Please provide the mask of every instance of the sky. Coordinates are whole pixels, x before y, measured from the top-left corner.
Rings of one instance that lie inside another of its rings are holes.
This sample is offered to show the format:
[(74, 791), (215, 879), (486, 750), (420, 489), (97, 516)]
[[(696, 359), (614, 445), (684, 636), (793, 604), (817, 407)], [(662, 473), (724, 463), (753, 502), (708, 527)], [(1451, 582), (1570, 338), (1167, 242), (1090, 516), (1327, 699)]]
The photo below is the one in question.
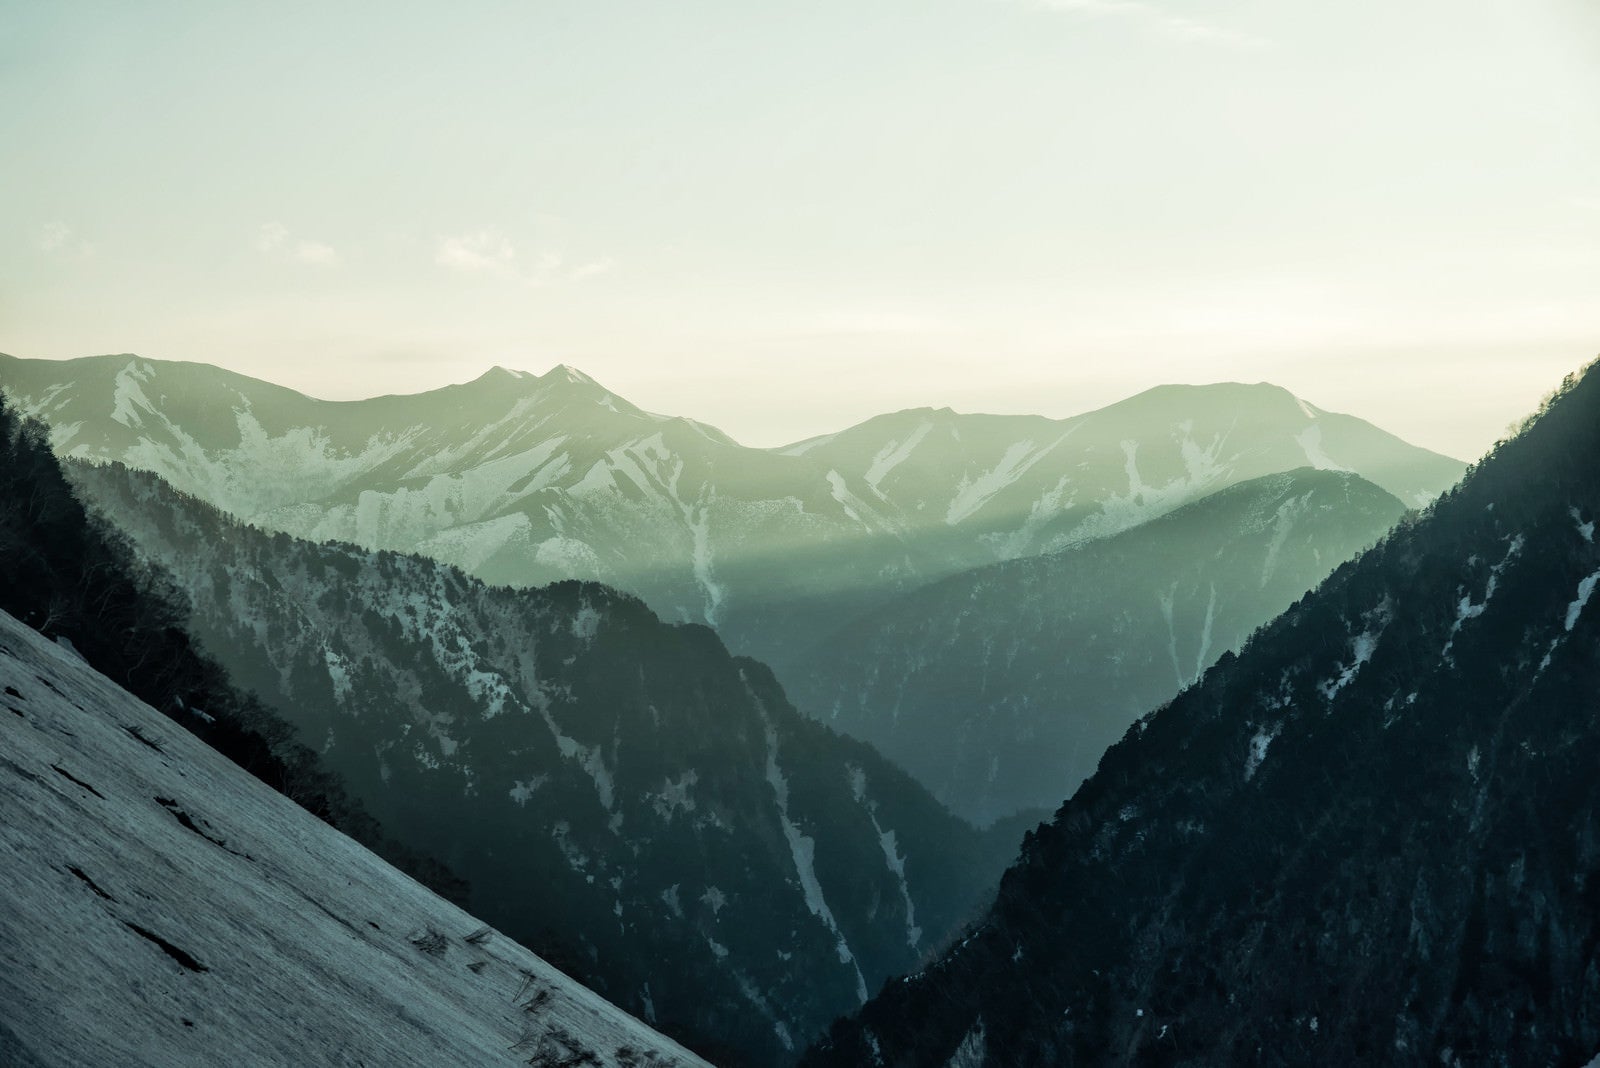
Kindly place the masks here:
[(416, 391), (475, 377), (494, 364), (535, 371), (572, 363), (643, 407), (709, 421), (750, 445), (778, 445), (913, 405), (1068, 416), (1164, 382), (1275, 381), (1322, 407), (1361, 415), (1417, 443), (1470, 460), (1600, 349), (1600, 8), (1585, 0), (689, 0), (460, 0), (444, 4), (57, 1), (9, 6), (0, 53), (0, 352), (50, 359), (113, 352), (210, 362), (333, 399)]

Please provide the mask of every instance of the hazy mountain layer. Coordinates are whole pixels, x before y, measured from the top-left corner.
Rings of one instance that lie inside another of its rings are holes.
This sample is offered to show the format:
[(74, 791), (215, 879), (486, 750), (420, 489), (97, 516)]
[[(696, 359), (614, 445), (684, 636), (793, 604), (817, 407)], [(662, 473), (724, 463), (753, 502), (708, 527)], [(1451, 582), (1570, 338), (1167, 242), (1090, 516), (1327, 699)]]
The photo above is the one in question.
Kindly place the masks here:
[(1064, 420), (913, 411), (879, 417), (844, 432), (777, 450), (748, 449), (703, 424), (645, 413), (571, 368), (560, 367), (541, 377), (497, 369), (473, 382), (413, 396), (329, 403), (209, 366), (111, 356), (61, 362), (0, 359), (0, 385), (52, 426), (63, 455), (114, 460), (157, 472), (178, 488), (264, 526), (305, 537), (422, 553), (502, 584), (535, 585), (566, 578), (598, 580), (635, 593), (666, 618), (711, 622), (734, 648), (788, 669), (800, 643), (927, 581), (988, 563), (1057, 550), (1120, 531), (1238, 481), (1303, 466), (1352, 470), (1414, 505), (1456, 480), (1462, 465), (1404, 443), (1360, 420), (1321, 411), (1272, 386), (1161, 387), (1097, 412)]
[(975, 912), (1014, 852), (1014, 842), (988, 842), (872, 750), (797, 715), (765, 667), (732, 657), (705, 626), (667, 626), (635, 599), (598, 585), (569, 582), (536, 591), (494, 588), (425, 558), (309, 543), (243, 526), (145, 475), (109, 467), (76, 471), (80, 484), (193, 599), (192, 629), (240, 681), (293, 723), (394, 835), (438, 854), (470, 881), (472, 911), (547, 955), (619, 1004), (726, 1063), (780, 1063), (887, 976), (911, 967)]
[(276, 794), (68, 652), (0, 612), (0, 889), (0, 1062), (12, 1068), (124, 1068), (141, 1065), (477, 1065), (578, 1064), (623, 1068), (704, 1063)]
[(1333, 578), (1165, 708), (1140, 721), (1050, 823), (1028, 839), (989, 916), (941, 961), (905, 982), (893, 982), (808, 1059), (814, 1065), (1362, 1064), (1590, 1064), (1600, 1045), (1600, 740), (1595, 694), (1600, 691), (1600, 553), (1594, 525), (1600, 510), (1600, 369), (1591, 369), (1518, 438), (1500, 448), (1453, 493)]
[(989, 565), (907, 593), (832, 636), (792, 672), (791, 695), (799, 708), (872, 745), (910, 771), (956, 812), (984, 823), (1026, 807), (1054, 806), (1092, 773), (1102, 753), (1143, 713), (1172, 698), (1220, 657), (1326, 577), (1336, 565), (1375, 543), (1406, 511), (1398, 500), (1354, 474), (1304, 469), (1243, 482), (1128, 531), (1056, 554)]

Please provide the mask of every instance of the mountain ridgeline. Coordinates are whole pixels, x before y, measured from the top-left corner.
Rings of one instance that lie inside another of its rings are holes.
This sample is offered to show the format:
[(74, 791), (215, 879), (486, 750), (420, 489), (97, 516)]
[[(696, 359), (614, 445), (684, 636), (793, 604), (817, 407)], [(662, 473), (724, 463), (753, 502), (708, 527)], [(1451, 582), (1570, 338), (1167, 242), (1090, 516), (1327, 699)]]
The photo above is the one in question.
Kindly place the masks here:
[(1139, 716), (1170, 699), (1350, 557), (1377, 542), (1407, 511), (1401, 501), (1354, 474), (1306, 468), (1242, 482), (1127, 531), (1065, 551), (976, 568), (907, 594), (833, 634), (793, 673), (791, 698), (838, 729), (872, 744), (928, 785), (952, 809), (982, 824), (1026, 808), (1052, 808), (1092, 773), (1102, 754)]
[(1600, 544), (1600, 366), (1591, 366), (1419, 520), (1408, 522), (1210, 670), (1198, 684), (1134, 726), (1048, 825), (1029, 835), (988, 916), (939, 962), (883, 990), (806, 1058), (807, 1065), (1193, 1065), (1405, 1062), (1450, 1065), (1590, 1064), (1600, 1046), (1600, 736), (1595, 695), (1600, 691)]
[(269, 530), (431, 556), (494, 583), (531, 586), (572, 578), (602, 582), (638, 595), (664, 618), (713, 624), (733, 651), (770, 662), (783, 680), (819, 637), (904, 592), (972, 567), (1068, 548), (1128, 528), (1240, 481), (1304, 466), (1354, 471), (1414, 507), (1454, 483), (1463, 465), (1406, 444), (1361, 420), (1320, 410), (1269, 385), (1167, 386), (1074, 418), (968, 415), (928, 408), (881, 416), (842, 432), (779, 449), (748, 449), (703, 423), (648, 414), (570, 367), (537, 376), (497, 368), (472, 382), (414, 395), (331, 403), (205, 365), (106, 356), (59, 362), (0, 357), (0, 383), (26, 411), (48, 422), (61, 454), (152, 470), (182, 490)]
[(187, 626), (240, 683), (286, 719), (398, 837), (445, 859), (471, 882), (470, 909), (619, 1004), (722, 1063), (780, 1064), (887, 977), (913, 967), (978, 912), (1015, 852), (1016, 837), (984, 836), (948, 813), (920, 785), (868, 747), (797, 715), (766, 668), (731, 656), (704, 625), (665, 625), (640, 601), (597, 584), (570, 581), (535, 590), (492, 587), (427, 558), (305, 541), (248, 527), (138, 471), (73, 465), (73, 477), (97, 508), (116, 518), (142, 552), (169, 571), (193, 604)]

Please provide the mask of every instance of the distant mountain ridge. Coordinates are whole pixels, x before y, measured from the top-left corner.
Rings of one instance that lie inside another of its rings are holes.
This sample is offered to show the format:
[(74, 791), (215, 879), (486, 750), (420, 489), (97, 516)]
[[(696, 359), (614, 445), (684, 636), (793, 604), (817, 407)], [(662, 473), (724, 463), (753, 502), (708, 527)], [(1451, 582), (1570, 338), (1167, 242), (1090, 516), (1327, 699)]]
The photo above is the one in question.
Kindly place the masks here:
[(1069, 550), (978, 567), (903, 595), (827, 637), (793, 673), (790, 695), (797, 705), (843, 732), (869, 742), (914, 774), (955, 811), (981, 824), (1027, 807), (1053, 807), (1092, 773), (1102, 754), (1140, 716), (1196, 681), (1211, 664), (1292, 604), (1347, 559), (1378, 541), (1407, 511), (1400, 501), (1353, 473), (1304, 469), (1243, 481), (1134, 528)]
[(1600, 731), (1595, 694), (1600, 691), (1600, 362), (1566, 382), (1541, 413), (1425, 513), (1352, 562), (1166, 706), (1140, 719), (1050, 822), (1028, 837), (989, 914), (939, 962), (890, 984), (802, 1062), (810, 1066), (984, 1066), (1317, 1064), (1590, 1065), (1600, 1053)]
[(593, 579), (635, 593), (667, 618), (710, 622), (733, 648), (788, 670), (797, 644), (926, 582), (984, 564), (1056, 550), (1112, 534), (1241, 480), (1304, 466), (1349, 469), (1414, 505), (1452, 485), (1464, 467), (1352, 418), (1322, 411), (1273, 386), (1160, 387), (1108, 408), (1063, 420), (916, 410), (878, 417), (846, 431), (779, 449), (748, 449), (703, 423), (648, 414), (570, 367), (537, 376), (497, 368), (473, 382), (415, 395), (344, 402), (322, 401), (206, 365), (105, 356), (58, 362), (0, 357), (0, 384), (22, 409), (48, 422), (62, 454), (151, 469), (176, 486), (249, 521), (300, 536), (426, 554), (494, 582), (531, 586), (566, 578)]

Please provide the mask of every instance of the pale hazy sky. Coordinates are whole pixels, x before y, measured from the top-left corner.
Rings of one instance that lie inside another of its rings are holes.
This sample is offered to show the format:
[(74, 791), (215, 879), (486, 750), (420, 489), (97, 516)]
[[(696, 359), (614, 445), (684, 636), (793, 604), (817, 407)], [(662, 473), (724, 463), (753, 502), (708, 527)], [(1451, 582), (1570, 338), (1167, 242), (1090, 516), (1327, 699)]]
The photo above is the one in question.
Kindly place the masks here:
[(212, 362), (332, 398), (421, 389), (470, 378), (496, 363), (537, 371), (572, 362), (642, 406), (708, 420), (751, 444), (778, 444), (910, 405), (1069, 415), (1164, 381), (1273, 380), (1322, 406), (1363, 415), (1417, 442), (1470, 459), (1568, 372), (1600, 352), (1600, 5), (1591, 0), (544, 0), (434, 3), (47, 2), (7, 4), (0, 54), (0, 352), (52, 358), (112, 352)]

